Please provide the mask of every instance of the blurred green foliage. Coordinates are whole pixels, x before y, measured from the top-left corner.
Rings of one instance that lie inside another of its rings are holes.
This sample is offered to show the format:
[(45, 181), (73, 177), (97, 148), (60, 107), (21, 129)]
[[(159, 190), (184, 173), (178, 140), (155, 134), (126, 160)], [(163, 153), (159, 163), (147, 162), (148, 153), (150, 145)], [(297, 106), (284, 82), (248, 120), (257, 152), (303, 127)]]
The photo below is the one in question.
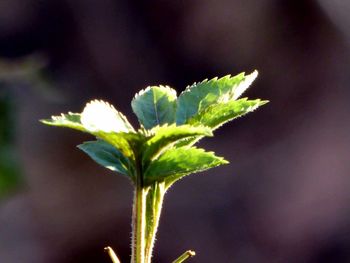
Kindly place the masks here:
[(11, 96), (9, 91), (5, 87), (4, 83), (0, 83), (0, 198), (4, 197), (18, 188), (22, 181), (21, 179), (18, 159), (16, 154), (15, 143), (15, 119), (13, 98)]

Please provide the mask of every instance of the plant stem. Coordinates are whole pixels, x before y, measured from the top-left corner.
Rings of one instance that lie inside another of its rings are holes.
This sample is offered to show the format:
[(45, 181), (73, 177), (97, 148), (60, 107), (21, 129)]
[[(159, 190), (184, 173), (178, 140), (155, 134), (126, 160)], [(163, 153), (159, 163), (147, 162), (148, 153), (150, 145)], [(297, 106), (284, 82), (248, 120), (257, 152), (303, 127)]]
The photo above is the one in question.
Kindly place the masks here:
[(178, 258), (171, 263), (181, 263), (188, 259), (189, 258), (193, 257), (194, 255), (195, 257), (195, 252), (191, 250), (189, 250), (184, 253)]
[(135, 173), (135, 186), (132, 217), (132, 250), (131, 263), (151, 263), (152, 253), (155, 241), (155, 238), (158, 226), (164, 197), (166, 190), (165, 182), (156, 182), (152, 185), (148, 186), (144, 186), (143, 179), (142, 165), (140, 161), (137, 160), (138, 167)]
[(147, 205), (146, 210), (147, 208), (146, 216), (147, 226), (145, 252), (145, 263), (151, 263), (151, 259), (154, 245), (155, 241), (155, 238), (159, 223), (161, 213), (162, 205), (164, 198), (165, 190), (165, 186), (164, 182), (157, 182), (152, 186), (148, 192), (147, 201)]
[(140, 168), (136, 176), (136, 188), (134, 194), (134, 200), (132, 226), (132, 258), (131, 263), (145, 263), (145, 233), (146, 227), (145, 229), (146, 223), (145, 224), (146, 216), (146, 202), (147, 190), (143, 186), (143, 181), (141, 169)]
[(113, 263), (120, 263), (120, 261), (115, 253), (111, 247), (108, 246), (103, 249), (109, 254), (109, 255)]

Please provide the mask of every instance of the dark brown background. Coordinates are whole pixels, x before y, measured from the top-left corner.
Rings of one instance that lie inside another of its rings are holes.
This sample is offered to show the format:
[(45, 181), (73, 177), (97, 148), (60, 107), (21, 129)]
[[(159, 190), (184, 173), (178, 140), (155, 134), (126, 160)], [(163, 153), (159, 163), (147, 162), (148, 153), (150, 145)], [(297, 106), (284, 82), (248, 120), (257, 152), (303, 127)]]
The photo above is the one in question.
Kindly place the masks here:
[[(350, 5), (349, 1), (235, 0), (194, 0), (180, 1), (160, 0), (142, 1), (130, 0), (0, 0), (0, 54), (5, 65), (0, 71), (5, 84), (0, 87), (10, 93), (15, 105), (16, 145), (25, 183), (16, 193), (0, 201), (0, 263), (49, 263), (109, 262), (102, 248), (106, 245), (113, 246), (124, 263), (129, 261), (129, 247), (132, 188), (128, 180), (96, 165), (74, 146), (91, 137), (73, 131), (42, 126), (37, 119), (68, 111), (80, 112), (87, 101), (93, 98), (106, 99), (127, 115), (131, 116), (130, 102), (134, 93), (148, 85), (168, 84), (180, 91), (193, 82), (208, 78), (258, 69), (260, 76), (246, 95), (271, 100), (269, 104), (258, 111), (225, 126), (216, 133), (216, 137), (204, 140), (201, 145), (230, 160), (230, 165), (184, 179), (173, 187), (167, 194), (153, 262), (169, 262), (190, 247), (198, 253), (191, 262), (211, 263), (216, 262), (252, 263), (297, 262), (317, 263), (330, 262), (350, 262), (350, 159), (349, 90)], [(29, 56), (44, 66), (37, 75), (26, 72), (35, 66), (28, 65), (24, 74), (12, 76), (13, 66)], [(136, 126), (136, 118), (132, 115), (132, 121)]]

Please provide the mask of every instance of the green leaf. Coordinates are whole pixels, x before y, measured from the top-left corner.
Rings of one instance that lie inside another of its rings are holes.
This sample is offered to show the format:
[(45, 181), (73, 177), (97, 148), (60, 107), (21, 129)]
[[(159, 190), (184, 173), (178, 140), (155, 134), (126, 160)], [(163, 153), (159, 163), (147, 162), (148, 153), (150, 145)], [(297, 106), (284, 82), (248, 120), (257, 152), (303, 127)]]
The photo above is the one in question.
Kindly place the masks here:
[(120, 132), (118, 133), (113, 132), (95, 131), (89, 131), (81, 124), (80, 119), (80, 114), (67, 113), (69, 114), (63, 114), (60, 116), (53, 116), (52, 119), (44, 120), (40, 120), (45, 124), (53, 126), (66, 127), (78, 130), (89, 133), (107, 142), (112, 145), (120, 151), (127, 157), (135, 161), (134, 149), (134, 145), (135, 147), (141, 140), (141, 134)]
[(133, 168), (131, 162), (119, 151), (115, 147), (101, 140), (95, 141), (89, 141), (84, 143), (77, 146), (80, 150), (84, 151), (89, 157), (102, 166), (113, 171), (132, 177)]
[(210, 168), (225, 164), (229, 163), (221, 157), (215, 156), (213, 152), (206, 152), (202, 149), (199, 149), (194, 147), (190, 148), (186, 147), (176, 148), (170, 149), (162, 154), (158, 159), (150, 163), (144, 174), (144, 181), (146, 185), (152, 183), (156, 181), (165, 181), (167, 186), (169, 186), (184, 176), (189, 174), (198, 172), (206, 170)]
[(97, 100), (94, 100), (88, 103), (87, 103), (82, 113), (74, 113), (62, 114), (59, 116), (54, 116), (50, 119), (40, 120), (45, 124), (53, 126), (65, 127), (74, 129), (89, 133), (94, 135), (98, 132), (104, 132), (108, 133), (113, 132), (117, 133), (120, 132), (135, 132), (133, 128), (128, 121), (124, 115), (116, 110), (113, 106), (106, 102)]
[(114, 108), (113, 106), (106, 102), (99, 100), (92, 100), (91, 102), (87, 103), (81, 115), (81, 122), (87, 132), (92, 132), (92, 133), (100, 131), (107, 132), (113, 132), (117, 133), (122, 132), (134, 132), (133, 128), (125, 116)]
[(212, 105), (190, 118), (188, 122), (193, 125), (204, 125), (214, 129), (212, 130), (216, 129), (227, 122), (244, 115), (255, 110), (259, 107), (269, 102), (267, 100), (263, 101), (259, 99), (253, 100), (247, 100), (247, 98), (239, 99), (239, 100), (224, 102)]
[(168, 86), (152, 86), (141, 91), (136, 95), (132, 101), (131, 105), (134, 112), (137, 116), (140, 123), (145, 129), (150, 129), (158, 125), (171, 124), (175, 122), (176, 104), (176, 91)]
[(146, 164), (155, 159), (163, 152), (180, 140), (190, 137), (199, 136), (212, 136), (212, 132), (208, 127), (200, 126), (195, 126), (185, 125), (177, 126), (174, 124), (169, 126), (165, 125), (160, 127), (153, 128), (152, 131), (155, 135), (149, 139), (143, 146), (143, 151), (142, 155), (143, 163)]
[(176, 124), (185, 124), (191, 117), (204, 110), (211, 105), (232, 100), (236, 100), (249, 86), (257, 76), (257, 71), (255, 71), (249, 75), (242, 73), (233, 77), (228, 75), (219, 79), (217, 77), (210, 80), (205, 80), (199, 83), (195, 83), (187, 88), (180, 95), (177, 101)]
[(122, 132), (118, 133), (111, 132), (109, 133), (101, 131), (98, 132), (92, 133), (97, 137), (105, 141), (110, 144), (116, 148), (126, 157), (134, 161), (136, 160), (135, 152), (136, 153), (138, 153), (142, 144), (143, 144), (146, 139), (146, 138), (143, 134), (139, 133), (126, 133)]
[(66, 127), (82, 131), (87, 131), (81, 123), (81, 115), (78, 113), (73, 113), (69, 112), (68, 114), (61, 114), (61, 116), (52, 116), (52, 118), (51, 119), (47, 119), (39, 120), (43, 123), (51, 126)]
[(94, 100), (88, 103), (87, 103), (82, 113), (75, 113), (61, 114), (61, 116), (52, 116), (52, 119), (40, 120), (45, 124), (53, 126), (66, 127), (89, 133), (107, 142), (119, 150), (123, 155), (132, 160), (135, 160), (134, 147), (136, 147), (142, 139), (142, 134), (136, 134), (133, 128), (123, 114), (119, 112), (111, 105), (103, 101)]

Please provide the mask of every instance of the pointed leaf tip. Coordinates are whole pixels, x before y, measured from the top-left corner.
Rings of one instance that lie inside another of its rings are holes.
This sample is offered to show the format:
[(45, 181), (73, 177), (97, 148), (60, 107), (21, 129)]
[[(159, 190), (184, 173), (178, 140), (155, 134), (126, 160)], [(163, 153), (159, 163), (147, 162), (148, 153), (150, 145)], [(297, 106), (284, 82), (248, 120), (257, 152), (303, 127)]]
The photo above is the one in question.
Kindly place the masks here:
[(218, 103), (232, 101), (238, 99), (241, 95), (251, 84), (257, 76), (259, 72), (255, 71), (248, 75), (241, 73), (235, 76), (228, 75), (221, 78), (214, 78), (209, 80), (205, 80), (199, 83), (195, 83), (184, 90), (180, 95), (177, 101), (176, 124), (185, 124), (189, 119), (203, 111), (209, 107)]
[(238, 99), (249, 87), (257, 77), (258, 76), (258, 72), (259, 71), (255, 70), (250, 74), (245, 76), (243, 81), (238, 85), (234, 92), (234, 94), (232, 98), (234, 100)]
[(70, 112), (67, 114), (62, 114), (58, 116), (52, 116), (51, 119), (41, 119), (40, 122), (42, 122), (44, 124), (52, 126), (65, 127), (74, 129), (82, 131), (85, 131), (85, 129), (81, 123), (80, 117), (81, 119), (81, 117), (79, 113), (74, 113)]

